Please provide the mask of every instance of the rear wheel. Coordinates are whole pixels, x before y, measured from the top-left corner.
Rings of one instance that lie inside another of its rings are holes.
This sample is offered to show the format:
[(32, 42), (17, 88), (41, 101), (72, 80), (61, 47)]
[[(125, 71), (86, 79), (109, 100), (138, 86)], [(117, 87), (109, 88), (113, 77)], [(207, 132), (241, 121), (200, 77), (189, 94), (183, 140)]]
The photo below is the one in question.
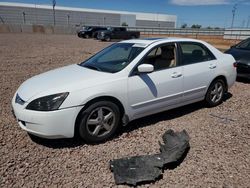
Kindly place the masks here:
[(219, 105), (221, 102), (222, 104), (224, 93), (225, 95), (226, 89), (225, 82), (223, 80), (219, 79), (218, 79), (214, 81), (213, 81), (209, 87), (208, 91), (207, 92), (205, 100), (206, 100), (207, 104), (211, 107), (213, 107)]
[(89, 106), (82, 114), (82, 115), (79, 127), (79, 134), (81, 138), (90, 143), (95, 143), (102, 142), (108, 139), (113, 136), (119, 125), (120, 119), (120, 114), (119, 109), (117, 105), (111, 102), (107, 101), (99, 101)]

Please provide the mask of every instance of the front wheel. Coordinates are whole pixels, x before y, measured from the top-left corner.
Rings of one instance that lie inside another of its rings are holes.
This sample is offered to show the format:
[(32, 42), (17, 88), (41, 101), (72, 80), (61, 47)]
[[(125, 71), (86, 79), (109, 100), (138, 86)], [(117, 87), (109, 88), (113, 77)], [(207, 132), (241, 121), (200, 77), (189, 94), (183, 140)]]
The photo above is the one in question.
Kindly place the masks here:
[(223, 80), (219, 79), (218, 79), (214, 81), (213, 81), (209, 87), (207, 92), (205, 100), (207, 104), (211, 107), (217, 106), (218, 105), (222, 103), (224, 94), (225, 94), (226, 90), (225, 82)]
[(82, 116), (79, 127), (79, 134), (81, 138), (90, 143), (95, 143), (102, 142), (108, 139), (113, 136), (119, 125), (120, 121), (120, 113), (119, 109), (117, 105), (111, 102), (107, 101), (99, 101), (89, 106), (82, 114)]
[(105, 41), (110, 42), (111, 41), (111, 37), (110, 36), (106, 36), (105, 39)]
[(87, 34), (85, 34), (84, 37), (85, 38), (87, 39), (91, 37)]

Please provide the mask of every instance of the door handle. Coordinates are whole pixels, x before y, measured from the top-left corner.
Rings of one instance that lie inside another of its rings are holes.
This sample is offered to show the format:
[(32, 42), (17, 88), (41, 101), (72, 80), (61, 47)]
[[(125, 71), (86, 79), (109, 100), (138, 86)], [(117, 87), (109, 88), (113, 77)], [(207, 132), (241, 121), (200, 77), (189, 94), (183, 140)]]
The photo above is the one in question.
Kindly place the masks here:
[(182, 76), (182, 73), (178, 72), (173, 72), (175, 73), (172, 73), (171, 77), (173, 78), (177, 78)]
[(211, 64), (210, 63), (209, 68), (212, 69), (216, 68), (216, 65), (215, 64)]

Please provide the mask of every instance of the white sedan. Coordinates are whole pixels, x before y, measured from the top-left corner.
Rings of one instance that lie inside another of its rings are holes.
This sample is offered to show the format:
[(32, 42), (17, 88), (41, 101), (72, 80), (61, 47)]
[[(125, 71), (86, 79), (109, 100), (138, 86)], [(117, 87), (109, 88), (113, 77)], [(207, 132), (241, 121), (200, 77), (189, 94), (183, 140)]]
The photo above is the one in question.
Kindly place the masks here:
[(69, 138), (78, 135), (87, 142), (101, 142), (106, 140), (112, 136), (120, 125), (125, 125), (130, 121), (145, 116), (192, 103), (203, 100), (210, 106), (216, 106), (222, 102), (224, 93), (234, 84), (236, 77), (235, 59), (230, 55), (224, 54), (206, 42), (192, 39), (172, 38), (163, 38), (161, 39), (141, 39), (129, 40), (116, 43), (106, 48), (82, 63), (71, 65), (53, 70), (33, 77), (24, 82), (18, 89), (13, 98), (12, 103), (13, 111), (21, 128), (35, 135), (46, 138)]

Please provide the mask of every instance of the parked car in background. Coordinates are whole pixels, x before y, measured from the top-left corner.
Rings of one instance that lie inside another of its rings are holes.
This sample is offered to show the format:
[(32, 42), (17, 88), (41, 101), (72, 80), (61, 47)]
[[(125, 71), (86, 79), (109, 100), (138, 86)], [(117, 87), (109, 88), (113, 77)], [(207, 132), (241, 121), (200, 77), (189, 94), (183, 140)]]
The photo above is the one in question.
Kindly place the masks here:
[(233, 46), (225, 52), (225, 53), (233, 55), (233, 56), (236, 60), (237, 64), (237, 75), (238, 77), (242, 77), (250, 79), (250, 38), (247, 39), (240, 42), (240, 43)]
[(127, 28), (125, 27), (109, 27), (107, 30), (103, 31), (99, 31), (98, 34), (97, 39), (104, 41), (110, 41), (112, 39), (132, 39), (139, 38), (140, 36), (140, 32), (136, 31), (127, 31)]
[(79, 30), (77, 34), (79, 36), (77, 37), (84, 38), (96, 38), (97, 34), (98, 31), (103, 30), (107, 30), (107, 28), (105, 27), (93, 26), (89, 26), (87, 27), (83, 27), (83, 29)]
[(90, 58), (79, 64), (70, 65), (47, 72), (33, 77), (24, 82), (17, 90), (12, 100), (12, 108), (20, 127), (30, 133), (41, 137), (50, 138), (70, 138), (77, 134), (83, 139), (88, 142), (100, 142), (104, 141), (112, 136), (121, 124), (126, 124), (131, 121), (148, 115), (160, 112), (203, 100), (211, 107), (219, 105), (223, 100), (224, 93), (234, 84), (236, 77), (236, 70), (234, 66), (235, 59), (230, 54), (224, 54), (212, 46), (205, 42), (193, 39), (171, 38), (161, 39), (136, 39), (119, 42), (111, 45)]

